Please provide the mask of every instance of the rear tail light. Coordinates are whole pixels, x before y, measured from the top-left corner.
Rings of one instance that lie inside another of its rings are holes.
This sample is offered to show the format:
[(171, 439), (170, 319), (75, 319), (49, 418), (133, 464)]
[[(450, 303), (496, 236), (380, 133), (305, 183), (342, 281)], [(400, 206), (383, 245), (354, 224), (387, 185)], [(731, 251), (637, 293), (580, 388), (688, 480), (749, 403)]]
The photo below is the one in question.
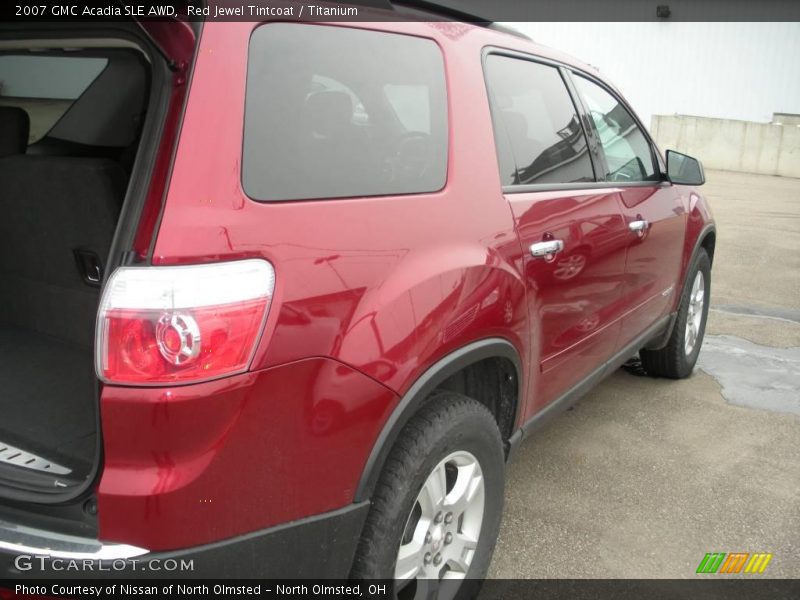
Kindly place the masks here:
[(191, 266), (121, 267), (114, 272), (104, 290), (98, 315), (96, 350), (96, 366), (99, 378), (108, 383), (135, 385), (149, 385), (198, 382), (246, 371), (249, 367), (271, 303), (275, 280), (273, 267), (266, 261), (253, 259), (233, 262)]

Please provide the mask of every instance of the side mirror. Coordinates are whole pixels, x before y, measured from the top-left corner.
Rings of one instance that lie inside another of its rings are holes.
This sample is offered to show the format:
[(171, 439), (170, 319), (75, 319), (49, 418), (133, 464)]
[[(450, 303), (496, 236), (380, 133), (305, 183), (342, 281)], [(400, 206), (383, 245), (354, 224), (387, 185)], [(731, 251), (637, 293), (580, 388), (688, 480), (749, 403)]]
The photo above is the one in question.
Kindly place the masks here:
[(667, 166), (667, 177), (672, 184), (701, 186), (705, 183), (705, 178), (703, 169), (701, 163), (696, 159), (687, 155), (671, 150), (667, 150), (666, 154)]

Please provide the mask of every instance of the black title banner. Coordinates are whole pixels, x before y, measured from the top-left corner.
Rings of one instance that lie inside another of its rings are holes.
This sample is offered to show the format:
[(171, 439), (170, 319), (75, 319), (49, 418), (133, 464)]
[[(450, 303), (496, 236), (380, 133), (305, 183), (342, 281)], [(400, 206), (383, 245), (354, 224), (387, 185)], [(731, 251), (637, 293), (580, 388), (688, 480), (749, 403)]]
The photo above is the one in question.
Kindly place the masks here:
[[(189, 599), (226, 598), (280, 598), (296, 600), (309, 599), (381, 599), (394, 597), (392, 581), (269, 580), (106, 580), (98, 579), (26, 580), (0, 580), (0, 600), (16, 600), (27, 597), (50, 598), (125, 598), (136, 597), (149, 600), (181, 597)], [(705, 577), (700, 576), (696, 579), (673, 580), (645, 579), (628, 580), (620, 579), (598, 580), (587, 579), (567, 580), (485, 580), (479, 595), (480, 600), (506, 600), (523, 599), (550, 600), (683, 600), (689, 598), (701, 600), (794, 600), (800, 596), (800, 581), (741, 578)], [(451, 585), (442, 581), (439, 585)]]
[(347, 2), (317, 2), (282, 0), (82, 0), (8, 0), (0, 3), (0, 21), (7, 22), (122, 20), (138, 19), (208, 21), (259, 21), (269, 19), (316, 21), (361, 21), (414, 20), (424, 17), (477, 22), (585, 21), (633, 22), (656, 21), (800, 21), (800, 3), (796, 0), (625, 0), (400, 0), (351, 0)]

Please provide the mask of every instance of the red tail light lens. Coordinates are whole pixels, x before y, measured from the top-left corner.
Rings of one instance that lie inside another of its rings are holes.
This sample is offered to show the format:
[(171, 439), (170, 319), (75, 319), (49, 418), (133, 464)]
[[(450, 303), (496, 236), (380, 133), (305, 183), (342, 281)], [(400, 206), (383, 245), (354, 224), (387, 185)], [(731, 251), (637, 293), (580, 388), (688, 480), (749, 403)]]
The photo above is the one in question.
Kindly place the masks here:
[(114, 272), (105, 289), (98, 317), (97, 346), (97, 372), (102, 381), (115, 384), (144, 385), (197, 382), (246, 371), (249, 367), (269, 308), (274, 288), (274, 269), (265, 260), (247, 260), (207, 265), (168, 267), (123, 267)]

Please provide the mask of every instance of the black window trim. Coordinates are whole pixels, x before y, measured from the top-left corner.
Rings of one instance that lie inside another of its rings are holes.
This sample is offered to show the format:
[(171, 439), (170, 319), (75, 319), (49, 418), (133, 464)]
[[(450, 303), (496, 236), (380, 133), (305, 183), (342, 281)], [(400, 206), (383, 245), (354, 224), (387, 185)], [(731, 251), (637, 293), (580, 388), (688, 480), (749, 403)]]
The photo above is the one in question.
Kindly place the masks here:
[(593, 167), (595, 174), (595, 183), (604, 181), (604, 175), (607, 171), (607, 164), (598, 133), (595, 127), (589, 111), (582, 97), (579, 93), (574, 83), (571, 71), (567, 68), (563, 66), (558, 66), (579, 116), (589, 146), (589, 150), (592, 157)]
[[(582, 128), (589, 147), (589, 152), (596, 180), (591, 182), (534, 184), (514, 184), (502, 186), (502, 193), (507, 195), (550, 191), (592, 190), (616, 188), (630, 188), (664, 186), (671, 185), (666, 179), (664, 165), (656, 146), (647, 129), (643, 127), (638, 117), (624, 100), (606, 84), (588, 72), (556, 60), (498, 46), (485, 46), (482, 50), (481, 60), (484, 79), (491, 111), (491, 94), (486, 77), (486, 61), (489, 55), (499, 55), (538, 63), (558, 68), (574, 106), (578, 112)], [(630, 182), (612, 182), (599, 178), (598, 173), (606, 173), (606, 160), (588, 111), (572, 80), (573, 74), (582, 76), (598, 85), (612, 95), (630, 114), (648, 142), (655, 164), (658, 168), (660, 177), (659, 181)]]

